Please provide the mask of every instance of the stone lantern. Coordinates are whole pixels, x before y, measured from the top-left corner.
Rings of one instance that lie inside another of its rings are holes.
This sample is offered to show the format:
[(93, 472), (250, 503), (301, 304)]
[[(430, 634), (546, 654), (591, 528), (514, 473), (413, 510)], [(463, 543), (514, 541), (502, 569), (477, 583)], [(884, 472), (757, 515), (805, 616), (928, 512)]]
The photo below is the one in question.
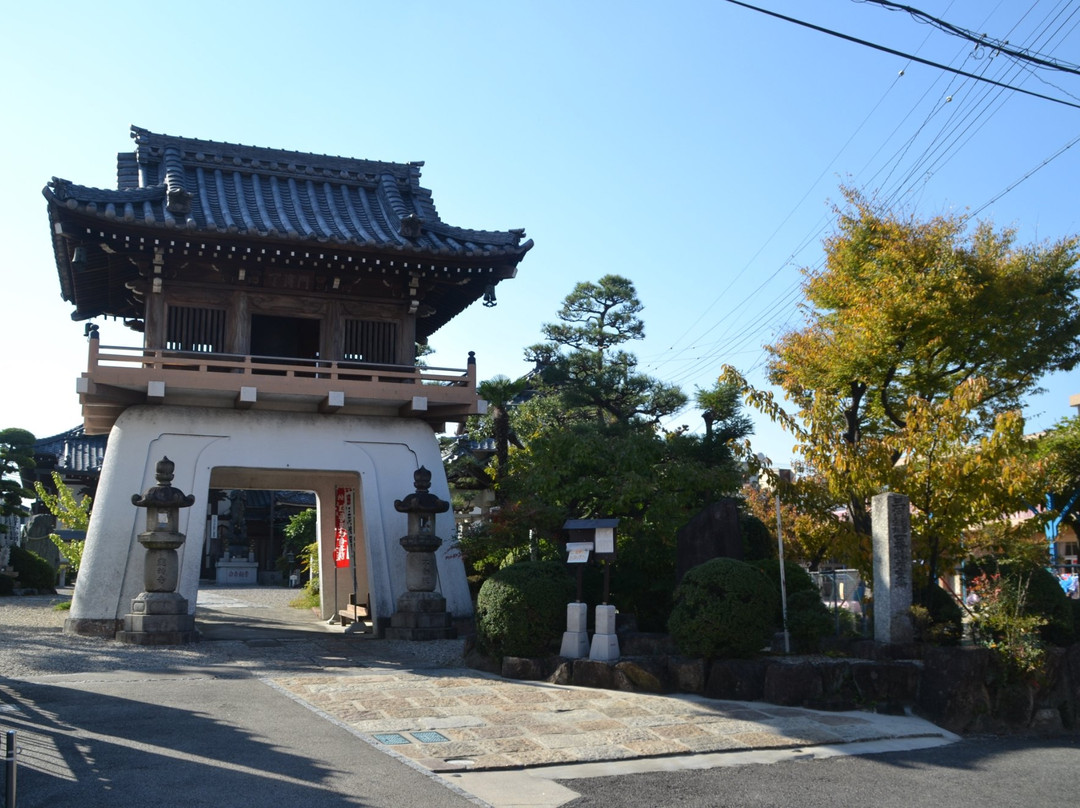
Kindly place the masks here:
[(438, 578), (435, 551), (443, 544), (435, 531), (436, 514), (448, 512), (450, 503), (429, 492), (432, 473), (422, 466), (414, 472), (415, 491), (394, 503), (396, 511), (407, 514), (408, 534), (399, 540), (406, 553), (406, 585), (408, 590), (398, 598), (396, 611), (386, 632), (386, 638), (417, 640), (450, 639), (457, 636), (446, 608), (446, 600), (436, 589)]
[(179, 563), (177, 549), (184, 543), (185, 535), (179, 532), (179, 509), (191, 506), (195, 500), (194, 495), (187, 495), (171, 485), (175, 464), (165, 456), (156, 466), (157, 485), (149, 488), (143, 495), (132, 495), (132, 503), (137, 507), (146, 509), (146, 530), (136, 537), (146, 550), (144, 565), (144, 590), (132, 600), (131, 611), (124, 619), (124, 629), (116, 634), (119, 641), (135, 644), (149, 645), (189, 643), (195, 639), (194, 617), (188, 614), (188, 602), (176, 591), (179, 580)]

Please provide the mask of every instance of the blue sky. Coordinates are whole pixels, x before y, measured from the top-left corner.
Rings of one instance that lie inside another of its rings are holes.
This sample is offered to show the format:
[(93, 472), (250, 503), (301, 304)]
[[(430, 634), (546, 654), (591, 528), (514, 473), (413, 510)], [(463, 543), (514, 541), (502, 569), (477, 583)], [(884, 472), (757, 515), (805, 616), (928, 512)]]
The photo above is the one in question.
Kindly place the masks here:
[[(647, 338), (635, 347), (642, 370), (693, 391), (711, 386), (724, 362), (763, 384), (764, 345), (800, 323), (800, 267), (818, 265), (842, 182), (923, 216), (970, 211), (1016, 230), (1022, 244), (1080, 233), (1075, 190), (1080, 171), (1080, 109), (986, 85), (725, 2), (414, 2), (215, 3), (192, 1), (179, 7), (135, 2), (18, 4), (5, 14), (2, 146), (7, 157), (0, 223), (6, 251), (2, 423), (50, 436), (80, 422), (74, 379), (86, 368), (83, 329), (60, 298), (41, 189), (53, 175), (81, 184), (115, 187), (115, 153), (130, 150), (129, 124), (170, 134), (379, 160), (426, 160), (422, 181), (448, 224), (485, 229), (524, 227), (536, 244), (514, 279), (498, 286), (498, 307), (469, 309), (434, 337), (435, 364), (457, 368), (476, 350), (480, 378), (526, 372), (521, 349), (535, 342), (573, 284), (616, 272), (633, 280), (643, 303)], [(1022, 65), (871, 2), (759, 0), (758, 6), (1080, 106), (1080, 76)], [(1079, 4), (920, 0), (912, 5), (951, 23), (1066, 62), (1080, 62)], [(1048, 392), (1028, 404), (1029, 429), (1042, 428), (1069, 414), (1068, 396), (1080, 392), (1080, 373), (1045, 379)], [(790, 459), (790, 442), (758, 416), (756, 446), (782, 464)], [(134, 336), (118, 323), (104, 321), (103, 344), (130, 344)], [(688, 410), (668, 424), (702, 428), (699, 414)]]

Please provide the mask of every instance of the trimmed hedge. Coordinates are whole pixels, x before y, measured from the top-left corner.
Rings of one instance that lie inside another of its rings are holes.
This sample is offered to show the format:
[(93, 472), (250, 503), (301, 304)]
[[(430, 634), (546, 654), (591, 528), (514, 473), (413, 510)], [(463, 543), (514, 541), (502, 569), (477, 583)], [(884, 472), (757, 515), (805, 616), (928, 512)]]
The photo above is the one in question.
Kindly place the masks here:
[(524, 561), (502, 568), (484, 582), (477, 596), (476, 619), (478, 642), (483, 651), (494, 656), (513, 656), (528, 657), (543, 656), (557, 650), (554, 646), (561, 638), (566, 626), (566, 606), (574, 597), (574, 584), (564, 564), (554, 561)]
[(757, 568), (744, 562), (729, 558), (716, 558), (695, 567), (687, 572), (674, 594), (674, 607), (668, 622), (669, 632), (679, 651), (686, 656), (710, 659), (755, 656), (766, 646), (774, 633), (773, 615), (778, 607), (770, 580)]
[(35, 552), (14, 545), (11, 549), (9, 564), (18, 574), (16, 585), (21, 589), (34, 589), (55, 592), (56, 570), (51, 564)]
[(797, 591), (787, 597), (787, 626), (793, 650), (799, 653), (815, 653), (819, 650), (821, 639), (835, 632), (835, 619), (829, 608), (825, 605), (815, 587), (814, 591), (803, 589)]
[(935, 583), (919, 591), (916, 605), (924, 607), (927, 611), (930, 623), (925, 626), (916, 626), (920, 633), (919, 640), (940, 645), (958, 645), (962, 637), (963, 629), (963, 612), (951, 594)]
[(743, 544), (744, 560), (748, 562), (773, 558), (776, 551), (773, 537), (767, 525), (759, 518), (751, 514), (741, 512), (739, 521)]
[[(785, 590), (789, 608), (789, 631), (790, 627), (791, 598), (801, 592), (811, 592), (820, 600), (820, 590), (808, 572), (800, 564), (786, 559), (784, 563), (785, 579)], [(782, 629), (783, 623), (782, 602), (780, 598), (780, 561), (774, 558), (751, 562), (752, 565), (766, 575), (770, 582), (770, 586), (775, 594), (775, 600), (776, 604), (773, 616), (774, 625), (778, 631)]]

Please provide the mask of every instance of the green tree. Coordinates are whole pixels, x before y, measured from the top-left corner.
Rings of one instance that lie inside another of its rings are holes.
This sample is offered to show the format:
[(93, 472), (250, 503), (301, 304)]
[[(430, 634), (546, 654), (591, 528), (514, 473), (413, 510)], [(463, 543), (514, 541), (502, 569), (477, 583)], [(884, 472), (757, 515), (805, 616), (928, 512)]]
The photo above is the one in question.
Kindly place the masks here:
[(826, 262), (823, 271), (806, 271), (807, 326), (787, 334), (771, 347), (770, 379), (805, 409), (815, 394), (827, 393), (843, 403), (843, 437), (847, 442), (905, 425), (910, 400), (937, 401), (948, 397), (965, 381), (979, 376), (987, 382), (981, 407), (987, 420), (997, 413), (1019, 409), (1023, 396), (1032, 391), (1045, 372), (1072, 369), (1080, 358), (1080, 278), (1076, 238), (1024, 247), (1015, 244), (1015, 233), (980, 222), (969, 233), (965, 216), (939, 216), (926, 221), (901, 217), (878, 206), (851, 189), (844, 189), (848, 207), (839, 211), (838, 232), (825, 242)]
[(509, 410), (513, 400), (526, 388), (526, 380), (512, 380), (504, 375), (498, 375), (479, 384), (477, 391), (479, 396), (488, 402), (491, 426), (495, 443), (495, 472), (494, 479), (497, 491), (506, 471), (512, 432)]
[(709, 437), (657, 429), (657, 420), (678, 411), (687, 401), (681, 390), (636, 372), (636, 359), (626, 346), (645, 332), (639, 316), (642, 307), (630, 280), (609, 274), (596, 283), (578, 283), (559, 311), (560, 322), (542, 327), (548, 341), (527, 350), (542, 366), (535, 396), (512, 410), (511, 417), (520, 446), (509, 449), (506, 475), (501, 484), (503, 508), (489, 528), (502, 547), (526, 544), (530, 531), (541, 540), (555, 539), (567, 518), (619, 517), (619, 558), (612, 576), (612, 597), (623, 611), (637, 613), (640, 624), (662, 628), (670, 605), (675, 569), (675, 533), (688, 519), (717, 496), (737, 490), (739, 475), (728, 447), (720, 438), (745, 436), (750, 422), (741, 416), (738, 396), (718, 387), (708, 395), (716, 428)]
[(979, 223), (969, 234), (964, 218), (943, 216), (926, 221), (899, 217), (845, 188), (848, 207), (839, 212), (839, 231), (827, 241), (825, 269), (806, 273), (807, 324), (771, 345), (770, 378), (796, 406), (795, 414), (786, 414), (769, 394), (747, 390), (752, 401), (794, 433), (810, 471), (825, 478), (832, 501), (846, 506), (856, 531), (869, 535), (868, 498), (885, 489), (909, 495), (915, 508), (916, 552), (930, 581), (958, 559), (964, 527), (998, 516), (1016, 505), (1032, 478), (1014, 460), (1022, 450), (1022, 423), (1014, 410), (1046, 371), (1073, 368), (1080, 356), (1080, 277), (1075, 239), (1028, 247), (1017, 247), (1013, 233)]
[[(51, 492), (39, 481), (34, 481), (34, 488), (38, 498), (49, 512), (67, 529), (84, 533), (88, 530), (93, 500), (85, 494), (77, 499), (72, 490), (66, 485), (58, 472), (52, 471), (51, 478), (55, 494)], [(50, 539), (71, 568), (72, 573), (77, 573), (85, 550), (85, 539), (72, 539), (66, 542), (57, 534), (50, 534)]]
[(678, 388), (637, 372), (637, 358), (620, 346), (644, 337), (644, 324), (638, 315), (643, 308), (632, 282), (618, 275), (606, 275), (596, 283), (582, 282), (566, 297), (558, 313), (559, 322), (545, 324), (541, 330), (547, 340), (526, 350), (526, 357), (543, 367), (542, 379), (549, 385), (559, 390), (567, 407), (589, 408), (600, 422), (608, 417), (623, 421), (642, 420), (654, 423), (682, 409), (687, 399)]
[[(36, 440), (33, 434), (26, 430), (18, 428), (7, 428), (0, 431), (0, 516), (25, 516), (29, 513), (22, 505), (23, 498), (33, 497), (33, 493), (22, 485), (21, 472), (33, 470), (35, 463), (33, 453), (33, 448)], [(6, 524), (0, 524), (0, 531), (7, 531)]]

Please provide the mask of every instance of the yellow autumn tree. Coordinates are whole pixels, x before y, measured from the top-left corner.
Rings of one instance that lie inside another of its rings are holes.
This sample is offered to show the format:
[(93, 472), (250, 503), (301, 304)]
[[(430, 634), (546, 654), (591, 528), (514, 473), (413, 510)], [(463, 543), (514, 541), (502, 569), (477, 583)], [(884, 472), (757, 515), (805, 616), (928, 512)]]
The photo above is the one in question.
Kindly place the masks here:
[(749, 402), (787, 428), (811, 474), (821, 475), (833, 504), (846, 507), (854, 530), (869, 536), (869, 498), (884, 489), (906, 494), (912, 498), (916, 557), (928, 583), (951, 567), (961, 549), (964, 528), (1015, 506), (1028, 479), (1015, 459), (1023, 444), (1019, 404), (1047, 371), (1072, 369), (1080, 358), (1080, 313), (1077, 241), (1073, 238), (1032, 246), (1017, 246), (1014, 232), (979, 223), (972, 227), (963, 216), (937, 216), (925, 221), (891, 212), (851, 189), (843, 189), (846, 205), (838, 210), (838, 231), (825, 242), (825, 264), (821, 270), (804, 270), (805, 324), (768, 346), (770, 379), (794, 406), (789, 414), (767, 392), (750, 389), (736, 371), (727, 368), (724, 378), (742, 386)]

